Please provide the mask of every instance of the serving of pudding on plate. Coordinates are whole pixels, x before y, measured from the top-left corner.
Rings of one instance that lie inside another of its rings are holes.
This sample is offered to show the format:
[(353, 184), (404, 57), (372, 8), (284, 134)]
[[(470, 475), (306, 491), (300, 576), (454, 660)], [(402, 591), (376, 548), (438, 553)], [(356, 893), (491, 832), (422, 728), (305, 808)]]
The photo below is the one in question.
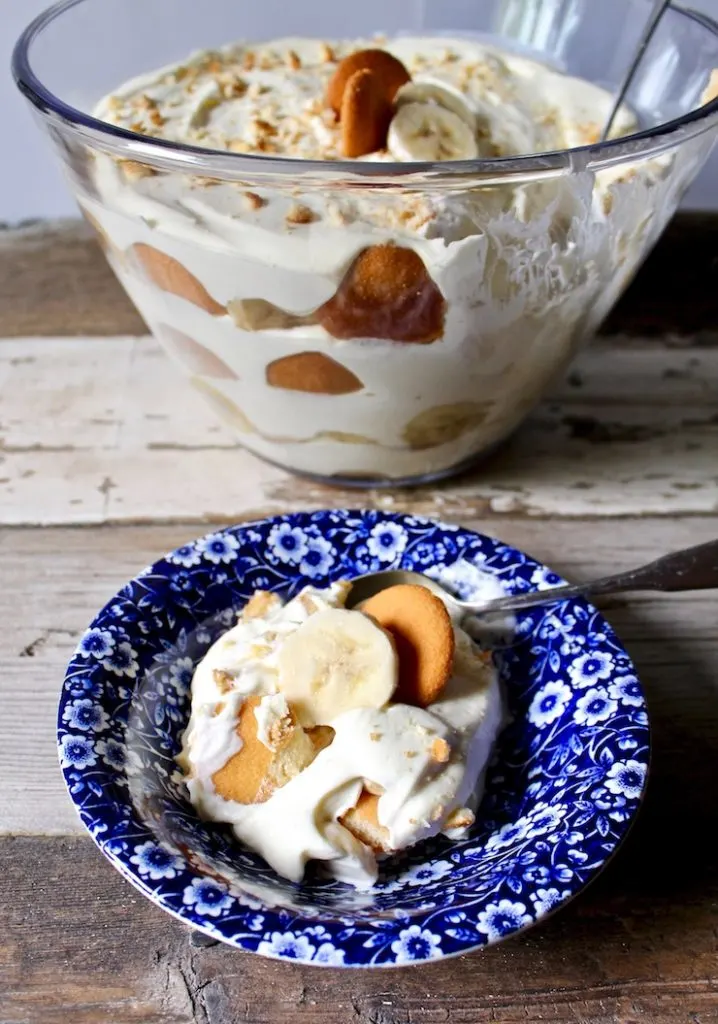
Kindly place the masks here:
[[(602, 616), (580, 600), (522, 614), (491, 659), (465, 635), (474, 624), (452, 622), (444, 602), (424, 587), (388, 588), (364, 601), (348, 582), (378, 569), (367, 564), (369, 550), (382, 550), (385, 569), (421, 572), (458, 597), (480, 601), (560, 583), (547, 566), (493, 538), (421, 516), (373, 510), (333, 509), (281, 516), (217, 530), (170, 552), (127, 583), (93, 619), (68, 666), (58, 714), (58, 745), (68, 792), (104, 856), (149, 899), (188, 924), (241, 949), (295, 961), (302, 938), (308, 942), (300, 958), (327, 965), (382, 967), (406, 962), (402, 942), (420, 933), (436, 936), (413, 960), (432, 961), (502, 940), (554, 911), (594, 879), (625, 836), (642, 799), (651, 737), (643, 694), (630, 657)], [(90, 759), (82, 724), (89, 693), (107, 724)], [(68, 759), (74, 750), (84, 758), (81, 768)], [(520, 910), (506, 916), (506, 901)]]
[[(610, 92), (537, 61), (470, 38), (402, 37), (353, 41), (291, 38), (204, 51), (119, 85), (95, 109), (96, 116), (145, 140), (186, 147), (201, 166), (202, 152), (247, 157), (237, 174), (180, 173), (105, 152), (94, 152), (80, 204), (99, 233), (113, 268), (157, 337), (248, 449), (287, 468), (345, 482), (423, 479), (449, 472), (498, 443), (515, 428), (612, 305), (662, 226), (686, 178), (671, 150), (592, 171), (580, 158), (561, 174), (505, 169), (505, 160), (595, 144), (612, 102)], [(623, 107), (613, 127), (617, 137), (637, 129), (634, 113)]]
[(354, 611), (343, 607), (352, 583), (339, 581), (323, 591), (309, 586), (285, 604), (276, 594), (258, 591), (240, 614), (238, 623), (215, 642), (194, 670), (191, 713), (178, 759), (191, 801), (201, 817), (230, 824), (239, 838), (262, 856), (281, 875), (299, 883), (310, 860), (321, 862), (332, 876), (362, 889), (376, 881), (379, 860), (440, 832), (459, 839), (473, 823), (489, 758), (503, 719), (501, 692), (491, 654), (479, 649), (460, 626), (452, 622), (444, 602), (422, 586), (402, 585), (383, 590)]

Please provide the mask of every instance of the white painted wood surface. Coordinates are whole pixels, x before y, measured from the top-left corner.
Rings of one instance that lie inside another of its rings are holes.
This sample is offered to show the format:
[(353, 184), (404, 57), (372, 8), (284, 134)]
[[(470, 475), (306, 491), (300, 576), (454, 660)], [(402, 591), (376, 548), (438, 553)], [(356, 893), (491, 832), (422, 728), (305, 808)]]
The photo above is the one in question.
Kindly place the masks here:
[[(12, 339), (0, 345), (0, 523), (7, 525), (52, 525), (225, 520), (270, 513), (285, 508), (347, 503), (347, 494), (299, 481), (245, 453), (149, 338), (81, 339)], [(416, 507), (430, 514), (523, 514), (536, 517), (706, 514), (718, 511), (718, 349), (669, 348), (613, 338), (582, 354), (571, 374), (500, 454), (465, 478), (427, 490), (373, 496), (380, 503)]]
[[(64, 669), (80, 633), (100, 606), (138, 569), (216, 521), (241, 520), (300, 507), (372, 502), (442, 516), (516, 543), (576, 580), (634, 565), (672, 549), (718, 537), (718, 350), (624, 339), (605, 340), (582, 356), (567, 379), (505, 451), (466, 479), (416, 491), (343, 493), (292, 478), (244, 454), (149, 339), (45, 339), (0, 341), (0, 813), (0, 833), (72, 833), (80, 830), (57, 767), (54, 739), (56, 704)], [(675, 598), (657, 597), (610, 605), (609, 614), (636, 660), (668, 744), (709, 744), (718, 724), (718, 596), (706, 593)], [(674, 714), (677, 687), (682, 695), (679, 714)]]

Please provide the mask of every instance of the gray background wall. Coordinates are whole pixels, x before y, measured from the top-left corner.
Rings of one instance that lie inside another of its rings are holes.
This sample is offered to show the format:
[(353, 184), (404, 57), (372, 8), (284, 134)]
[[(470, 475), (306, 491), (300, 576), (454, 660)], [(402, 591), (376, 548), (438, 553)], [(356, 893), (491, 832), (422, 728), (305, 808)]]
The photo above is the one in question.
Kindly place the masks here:
[[(49, 0), (0, 0), (0, 110), (4, 119), (4, 145), (0, 145), (0, 222), (14, 224), (30, 218), (72, 216), (77, 211), (66, 189), (60, 173), (53, 160), (47, 143), (34, 123), (26, 104), (15, 88), (9, 73), (10, 53), (15, 40), (22, 29), (33, 17), (48, 5)], [(684, 201), (684, 205), (694, 208), (718, 208), (718, 148), (711, 161)], [(718, 18), (718, 0), (695, 0), (689, 5), (702, 10)], [(321, 7), (330, 0), (312, 0)], [(276, 34), (282, 34), (282, 27), (279, 23)], [(58, 61), (66, 58), (58, 53)], [(452, 9), (462, 6), (452, 3)]]

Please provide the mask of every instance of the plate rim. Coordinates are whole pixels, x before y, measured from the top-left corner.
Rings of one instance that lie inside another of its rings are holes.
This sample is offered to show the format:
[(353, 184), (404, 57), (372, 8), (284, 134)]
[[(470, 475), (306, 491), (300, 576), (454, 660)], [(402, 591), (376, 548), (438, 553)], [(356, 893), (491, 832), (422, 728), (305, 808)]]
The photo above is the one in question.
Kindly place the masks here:
[[(642, 726), (642, 741), (645, 748), (645, 773), (639, 795), (631, 801), (630, 813), (617, 831), (617, 838), (612, 848), (584, 881), (552, 908), (536, 912), (531, 920), (497, 936), (488, 936), (486, 940), (449, 951), (440, 950), (440, 955), (403, 961), (393, 958), (375, 962), (326, 962), (285, 955), (274, 951), (256, 949), (242, 942), (241, 937), (226, 936), (213, 922), (174, 908), (103, 842), (101, 831), (88, 823), (70, 787), (69, 770), (61, 767), (66, 789), (80, 820), (96, 846), (123, 878), (139, 892), (164, 911), (190, 928), (238, 949), (271, 959), (311, 966), (353, 969), (388, 969), (434, 963), (482, 950), (525, 932), (548, 919), (591, 886), (614, 859), (635, 824), (646, 796), (652, 761), (652, 731), (645, 692), (632, 660), (623, 643), (600, 611), (586, 601), (578, 601), (595, 616), (597, 625), (606, 625), (626, 655), (637, 680), (647, 721)], [(343, 507), (301, 510), (229, 524), (218, 524), (207, 532), (158, 557), (152, 564), (139, 571), (111, 597), (96, 613), (82, 635), (96, 626), (128, 587), (150, 572), (169, 578), (167, 567), (172, 565), (171, 556), (185, 547), (198, 545), (207, 538), (229, 534), (233, 536), (256, 527), (289, 523), (297, 520), (334, 515), (344, 518), (374, 516), (377, 522), (390, 521), (401, 523), (407, 520), (454, 533), (458, 532), (519, 556), (532, 566), (552, 574), (563, 581), (549, 566), (523, 550), (492, 535), (433, 517), (381, 508), (348, 508)], [(66, 671), (60, 693), (57, 718), (57, 736), (58, 754), (66, 727), (63, 721), (63, 713), (72, 696), (66, 688), (72, 667), (78, 656), (79, 646), (75, 650)], [(293, 930), (309, 927), (342, 915), (311, 918), (303, 916), (300, 908), (285, 926)], [(208, 878), (206, 874), (185, 862), (185, 869), (196, 878)], [(419, 914), (405, 918), (407, 928), (424, 916)], [(270, 905), (263, 908), (265, 914), (276, 915), (280, 909)], [(373, 919), (360, 919), (367, 929), (373, 925)], [(301, 576), (297, 568), (293, 576)], [(262, 901), (252, 897), (255, 903)]]

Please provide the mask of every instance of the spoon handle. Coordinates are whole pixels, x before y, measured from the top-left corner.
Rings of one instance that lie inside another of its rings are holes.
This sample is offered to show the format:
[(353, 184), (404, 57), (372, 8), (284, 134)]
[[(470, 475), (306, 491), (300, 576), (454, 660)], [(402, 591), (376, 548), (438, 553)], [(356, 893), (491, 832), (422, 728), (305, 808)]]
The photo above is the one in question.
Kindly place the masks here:
[(718, 539), (710, 542), (666, 555), (640, 568), (581, 584), (559, 586), (554, 588), (511, 596), (488, 602), (462, 603), (466, 611), (484, 614), (490, 612), (513, 611), (556, 602), (571, 598), (623, 593), (630, 591), (651, 591), (674, 592), (718, 588)]
[(671, 0), (654, 0), (653, 7), (630, 65), (625, 74), (616, 96), (611, 110), (600, 137), (600, 142), (605, 142), (609, 135), (616, 117), (625, 98), (644, 55), (663, 15), (670, 5)]

